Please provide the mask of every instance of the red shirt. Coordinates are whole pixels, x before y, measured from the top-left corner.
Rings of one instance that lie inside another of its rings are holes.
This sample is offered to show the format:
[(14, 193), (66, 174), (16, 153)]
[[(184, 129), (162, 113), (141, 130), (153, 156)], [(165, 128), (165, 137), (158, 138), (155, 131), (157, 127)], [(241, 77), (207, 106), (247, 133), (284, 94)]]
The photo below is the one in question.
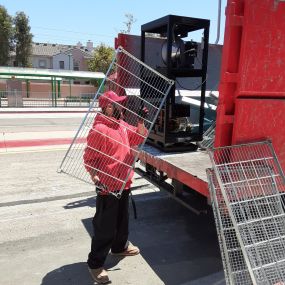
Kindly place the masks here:
[(124, 184), (124, 189), (129, 189), (132, 182), (132, 178), (134, 174), (133, 167), (134, 159), (137, 152), (135, 147), (143, 142), (146, 134), (142, 135), (139, 134), (136, 127), (128, 124), (122, 120), (117, 120), (113, 117), (109, 118), (99, 112), (95, 118), (92, 128), (87, 137), (87, 146), (85, 149), (83, 158), (84, 160), (85, 167), (90, 174), (94, 170), (99, 178), (101, 183), (108, 187), (108, 191), (120, 190)]

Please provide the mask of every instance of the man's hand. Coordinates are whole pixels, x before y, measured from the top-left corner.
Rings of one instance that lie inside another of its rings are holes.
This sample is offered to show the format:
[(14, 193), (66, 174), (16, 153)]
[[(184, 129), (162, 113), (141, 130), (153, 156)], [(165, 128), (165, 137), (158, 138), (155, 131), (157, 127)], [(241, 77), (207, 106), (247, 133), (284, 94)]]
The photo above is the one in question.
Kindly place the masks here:
[(138, 114), (140, 118), (139, 117), (139, 122), (143, 122), (145, 118), (146, 119), (147, 118), (149, 114), (149, 110), (144, 106), (142, 106), (138, 113)]
[(93, 181), (95, 186), (100, 189), (102, 189), (98, 191), (102, 193), (103, 192), (109, 193), (108, 192), (108, 190), (106, 186), (100, 182), (100, 178), (96, 175), (92, 175), (94, 176), (91, 176), (92, 181)]
[(99, 177), (97, 175), (93, 175), (92, 177), (91, 175), (91, 178), (95, 185), (100, 181)]

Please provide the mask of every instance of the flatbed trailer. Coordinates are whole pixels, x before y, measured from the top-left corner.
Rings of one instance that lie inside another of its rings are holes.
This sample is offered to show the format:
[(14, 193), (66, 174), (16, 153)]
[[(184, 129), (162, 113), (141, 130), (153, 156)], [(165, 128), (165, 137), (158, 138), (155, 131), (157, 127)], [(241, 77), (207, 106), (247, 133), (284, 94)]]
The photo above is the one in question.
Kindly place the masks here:
[(198, 214), (206, 211), (209, 198), (209, 193), (206, 172), (207, 168), (211, 167), (210, 159), (206, 151), (199, 150), (190, 152), (176, 152), (166, 153), (150, 145), (145, 144), (139, 156), (140, 161), (144, 168), (136, 168), (137, 172), (142, 175), (152, 183), (157, 185), (168, 191), (173, 197), (185, 206)]

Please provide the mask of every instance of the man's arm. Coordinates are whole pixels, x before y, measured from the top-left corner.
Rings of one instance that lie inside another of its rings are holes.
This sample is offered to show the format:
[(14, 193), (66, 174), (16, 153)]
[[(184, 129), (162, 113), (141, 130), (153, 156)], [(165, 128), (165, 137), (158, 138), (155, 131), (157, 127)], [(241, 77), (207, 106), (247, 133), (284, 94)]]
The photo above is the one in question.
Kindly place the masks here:
[(86, 170), (89, 172), (91, 179), (95, 184), (99, 182), (99, 178), (97, 174), (97, 166), (98, 162), (102, 157), (101, 153), (99, 152), (104, 152), (105, 150), (106, 143), (105, 138), (102, 134), (103, 130), (100, 128), (92, 128), (89, 133), (87, 137), (87, 145), (85, 149), (84, 155), (83, 157)]

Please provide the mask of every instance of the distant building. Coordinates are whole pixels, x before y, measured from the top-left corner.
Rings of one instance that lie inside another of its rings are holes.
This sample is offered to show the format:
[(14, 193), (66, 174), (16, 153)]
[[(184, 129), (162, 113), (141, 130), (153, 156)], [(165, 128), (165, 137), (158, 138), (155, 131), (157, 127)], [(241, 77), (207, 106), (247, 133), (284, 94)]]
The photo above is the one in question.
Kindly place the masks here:
[[(71, 70), (84, 71), (88, 71), (88, 60), (92, 59), (93, 43), (90, 41), (88, 41), (86, 47), (79, 42), (75, 45), (49, 44), (51, 43), (32, 43), (32, 53), (30, 61), (32, 67), (36, 68), (59, 69)], [(10, 57), (9, 66), (17, 66), (17, 62), (15, 60), (15, 52), (11, 52)]]
[(92, 54), (86, 49), (75, 47), (76, 48), (72, 48), (65, 50), (53, 55), (52, 59), (52, 63), (53, 69), (63, 69), (67, 70), (84, 71), (88, 70), (88, 61), (92, 58)]

